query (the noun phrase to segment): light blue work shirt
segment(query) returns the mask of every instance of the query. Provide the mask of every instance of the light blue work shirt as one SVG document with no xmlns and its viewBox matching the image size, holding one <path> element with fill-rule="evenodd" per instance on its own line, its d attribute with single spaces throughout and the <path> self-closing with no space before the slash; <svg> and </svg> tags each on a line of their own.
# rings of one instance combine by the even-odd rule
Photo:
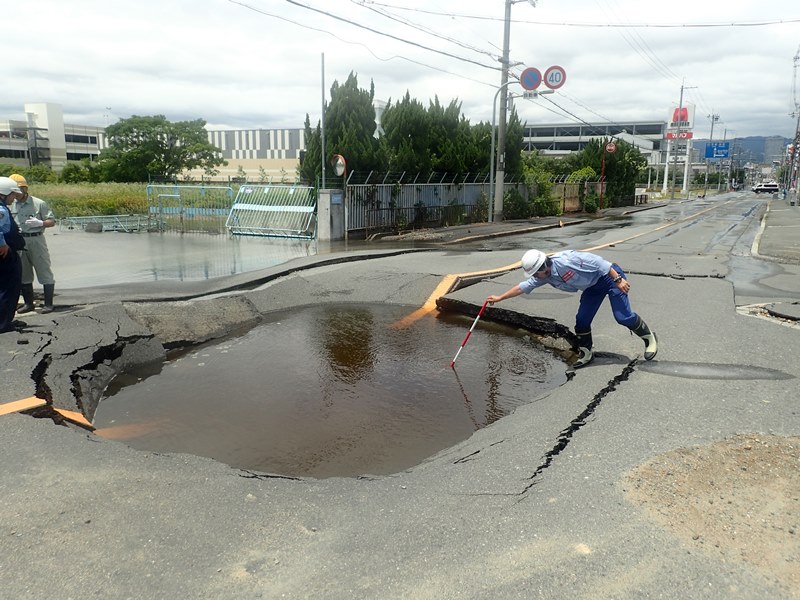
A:
<svg viewBox="0 0 800 600">
<path fill-rule="evenodd" d="M 0 200 L 0 246 L 6 246 L 5 238 L 5 234 L 10 233 L 11 229 L 11 218 L 10 211 L 4 201 Z"/>
<path fill-rule="evenodd" d="M 527 295 L 537 288 L 547 284 L 564 291 L 573 292 L 584 290 L 596 284 L 603 276 L 607 275 L 612 267 L 612 263 L 592 253 L 569 250 L 556 253 L 551 256 L 552 263 L 550 276 L 546 278 L 537 278 L 533 276 L 519 284 L 520 289 Z"/>
</svg>

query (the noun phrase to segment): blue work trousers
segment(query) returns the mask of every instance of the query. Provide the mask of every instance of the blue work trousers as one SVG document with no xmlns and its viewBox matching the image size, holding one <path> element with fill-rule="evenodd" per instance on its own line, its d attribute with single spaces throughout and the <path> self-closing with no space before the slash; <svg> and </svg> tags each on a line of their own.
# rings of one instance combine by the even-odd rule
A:
<svg viewBox="0 0 800 600">
<path fill-rule="evenodd" d="M 16 251 L 10 250 L 5 259 L 0 259 L 0 333 L 12 330 L 13 328 L 12 324 L 19 299 L 21 287 L 21 276 L 22 268 L 20 259 Z"/>
<path fill-rule="evenodd" d="M 582 292 L 578 312 L 576 316 L 576 324 L 575 329 L 576 333 L 587 333 L 591 331 L 591 324 L 605 297 L 609 298 L 615 320 L 620 324 L 630 329 L 634 328 L 638 321 L 638 316 L 631 308 L 628 295 L 620 291 L 610 276 L 606 274 L 595 284 Z M 614 270 L 620 275 L 627 279 L 626 275 L 619 265 L 613 263 Z"/>
</svg>

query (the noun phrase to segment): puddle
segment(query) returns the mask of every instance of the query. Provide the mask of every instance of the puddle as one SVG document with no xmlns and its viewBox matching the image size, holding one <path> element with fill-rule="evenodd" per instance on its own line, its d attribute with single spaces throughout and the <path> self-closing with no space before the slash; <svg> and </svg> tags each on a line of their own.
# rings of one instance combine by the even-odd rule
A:
<svg viewBox="0 0 800 600">
<path fill-rule="evenodd" d="M 555 388 L 566 380 L 564 364 L 517 329 L 481 321 L 459 357 L 455 372 L 449 365 L 473 320 L 455 315 L 429 315 L 401 328 L 396 324 L 414 310 L 408 307 L 341 304 L 305 308 L 270 314 L 265 322 L 240 337 L 194 349 L 166 363 L 117 378 L 98 407 L 94 422 L 99 436 L 122 441 L 139 450 L 188 453 L 213 458 L 234 467 L 290 476 L 330 477 L 396 473 L 413 466 Z"/>
</svg>

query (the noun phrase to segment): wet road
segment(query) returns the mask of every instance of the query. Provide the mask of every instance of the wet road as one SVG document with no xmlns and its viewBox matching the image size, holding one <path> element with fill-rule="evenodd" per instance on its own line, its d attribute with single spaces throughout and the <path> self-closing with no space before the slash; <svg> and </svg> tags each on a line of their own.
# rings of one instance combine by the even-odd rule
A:
<svg viewBox="0 0 800 600">
<path fill-rule="evenodd" d="M 630 471 L 671 451 L 711 444 L 746 431 L 787 437 L 800 435 L 796 391 L 800 367 L 790 354 L 797 346 L 797 327 L 737 313 L 736 304 L 777 300 L 796 301 L 800 295 L 800 267 L 797 262 L 771 262 L 747 254 L 748 244 L 757 244 L 762 200 L 743 195 L 672 205 L 623 219 L 624 227 L 607 229 L 596 222 L 481 242 L 481 252 L 454 246 L 436 251 L 316 265 L 296 257 L 269 284 L 233 296 L 188 302 L 112 303 L 33 317 L 38 322 L 24 333 L 1 335 L 5 390 L 22 396 L 45 390 L 58 402 L 88 402 L 112 371 L 158 356 L 164 343 L 208 339 L 277 311 L 347 302 L 419 307 L 434 293 L 445 275 L 489 270 L 517 262 L 523 248 L 606 247 L 597 251 L 631 272 L 633 303 L 660 336 L 657 361 L 641 365 L 642 342 L 622 331 L 604 307 L 595 321 L 597 360 L 566 383 L 417 466 L 391 476 L 292 480 L 266 473 L 236 470 L 214 461 L 188 455 L 144 452 L 42 419 L 16 414 L 0 419 L 5 450 L 0 486 L 5 492 L 0 541 L 4 594 L 16 598 L 82 597 L 197 598 L 617 598 L 627 600 L 667 597 L 676 589 L 686 599 L 792 598 L 797 595 L 738 554 L 726 556 L 699 537 L 679 538 L 625 499 Z M 571 326 L 577 298 L 549 290 L 503 302 L 509 312 Z M 519 282 L 518 270 L 445 294 L 448 299 L 480 306 L 486 296 Z M 775 249 L 794 240 L 790 221 Z M 178 294 L 192 282 L 178 280 L 172 286 Z M 729 534 L 747 539 L 746 529 Z M 752 528 L 765 526 L 753 516 Z"/>
<path fill-rule="evenodd" d="M 437 247 L 435 242 L 359 241 L 323 243 L 312 240 L 216 235 L 167 233 L 163 234 L 106 232 L 98 233 L 65 230 L 57 227 L 47 233 L 58 290 L 115 284 L 166 281 L 202 281 L 269 268 L 299 258 L 329 255 L 336 252 Z M 626 249 L 655 251 L 676 249 L 720 256 L 726 260 L 730 257 L 748 256 L 765 201 L 756 195 L 741 195 L 684 202 L 662 208 L 589 221 L 571 226 L 506 237 L 464 242 L 449 246 L 452 251 L 470 250 L 499 251 L 537 247 L 547 252 L 568 248 L 596 248 L 624 239 Z M 744 285 L 749 277 L 747 273 L 740 278 L 734 275 Z"/>
</svg>

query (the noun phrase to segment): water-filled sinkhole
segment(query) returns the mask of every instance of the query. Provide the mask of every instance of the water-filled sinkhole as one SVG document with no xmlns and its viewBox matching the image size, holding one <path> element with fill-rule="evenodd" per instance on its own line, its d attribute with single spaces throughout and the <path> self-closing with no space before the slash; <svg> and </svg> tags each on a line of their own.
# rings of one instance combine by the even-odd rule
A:
<svg viewBox="0 0 800 600">
<path fill-rule="evenodd" d="M 406 318 L 414 310 L 403 306 L 343 304 L 313 306 L 268 314 L 260 325 L 238 337 L 218 341 L 171 356 L 167 362 L 120 376 L 111 384 L 93 420 L 99 436 L 119 440 L 137 449 L 160 452 L 180 452 L 209 457 L 234 467 L 282 475 L 321 477 L 396 473 L 415 465 L 565 382 L 563 363 L 520 329 L 480 321 L 459 357 L 455 370 L 448 367 L 473 321 L 463 316 L 431 313 L 413 321 Z"/>
</svg>

